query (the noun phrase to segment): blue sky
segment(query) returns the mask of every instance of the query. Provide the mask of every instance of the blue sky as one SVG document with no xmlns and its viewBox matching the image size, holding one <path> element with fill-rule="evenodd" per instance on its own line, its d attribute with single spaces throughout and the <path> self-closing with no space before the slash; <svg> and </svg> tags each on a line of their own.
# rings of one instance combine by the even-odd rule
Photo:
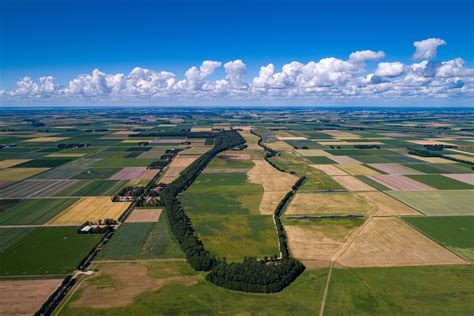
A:
<svg viewBox="0 0 474 316">
<path fill-rule="evenodd" d="M 273 64 L 278 72 L 284 64 L 297 61 L 303 64 L 331 57 L 346 61 L 353 51 L 371 50 L 384 52 L 383 62 L 399 62 L 405 65 L 413 64 L 414 42 L 432 38 L 442 39 L 447 45 L 439 46 L 434 61 L 447 61 L 462 57 L 466 68 L 472 67 L 474 60 L 474 7 L 472 1 L 241 1 L 135 1 L 2 0 L 0 6 L 0 90 L 13 91 L 18 81 L 27 75 L 37 81 L 39 77 L 52 76 L 57 86 L 65 86 L 80 74 L 90 74 L 95 68 L 106 74 L 129 73 L 134 67 L 173 72 L 178 80 L 182 79 L 186 70 L 207 60 L 223 62 L 221 66 L 206 77 L 207 81 L 217 80 L 227 75 L 223 66 L 227 61 L 242 60 L 246 65 L 246 81 L 250 85 L 254 77 L 258 76 L 260 67 Z M 374 71 L 378 63 L 371 60 L 363 69 L 368 74 Z M 462 78 L 464 86 L 469 86 L 470 72 Z M 81 102 L 101 103 L 98 99 L 86 100 L 83 92 Z M 465 99 L 467 94 L 460 94 L 454 100 Z M 324 98 L 324 91 L 320 91 L 317 99 Z M 283 102 L 292 102 L 286 94 Z M 160 97 L 152 99 L 160 104 Z M 21 103 L 32 102 L 24 99 Z M 199 87 L 204 86 L 204 78 Z"/>
</svg>

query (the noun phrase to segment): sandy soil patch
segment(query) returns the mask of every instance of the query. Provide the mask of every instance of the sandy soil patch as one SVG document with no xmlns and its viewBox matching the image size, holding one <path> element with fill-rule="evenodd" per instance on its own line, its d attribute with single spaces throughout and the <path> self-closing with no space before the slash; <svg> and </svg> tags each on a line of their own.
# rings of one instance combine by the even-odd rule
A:
<svg viewBox="0 0 474 316">
<path fill-rule="evenodd" d="M 101 266 L 98 276 L 105 276 L 109 281 L 94 284 L 93 278 L 87 280 L 81 285 L 82 295 L 76 300 L 69 305 L 72 307 L 84 307 L 98 309 L 104 309 L 116 307 L 123 307 L 132 303 L 139 294 L 150 291 L 154 291 L 164 286 L 172 284 L 182 284 L 188 286 L 196 285 L 199 280 L 197 276 L 176 276 L 159 279 L 154 279 L 149 276 L 146 266 L 142 264 L 109 264 Z"/>
<path fill-rule="evenodd" d="M 341 169 L 352 175 L 377 175 L 380 173 L 376 171 L 360 164 L 347 163 L 337 164 L 336 166 Z"/>
<path fill-rule="evenodd" d="M 351 157 L 347 156 L 326 156 L 330 159 L 339 164 L 361 164 L 361 162 Z"/>
<path fill-rule="evenodd" d="M 330 156 L 330 154 L 323 150 L 317 149 L 301 149 L 296 151 L 303 156 L 309 157 L 318 156 Z"/>
<path fill-rule="evenodd" d="M 50 279 L 48 280 L 28 280 L 6 281 L 0 281 L 0 315 L 33 315 L 56 289 L 61 283 L 63 279 Z"/>
<path fill-rule="evenodd" d="M 158 222 L 159 219 L 162 211 L 162 209 L 135 209 L 130 215 L 127 219 L 126 222 L 130 223 L 143 222 Z"/>
<path fill-rule="evenodd" d="M 370 215 L 381 216 L 390 216 L 413 215 L 419 215 L 421 214 L 414 209 L 385 194 L 381 192 L 360 192 L 362 193 L 357 193 L 357 195 L 364 198 L 367 202 L 371 204 L 375 207 L 375 211 Z"/>
<path fill-rule="evenodd" d="M 162 178 L 161 177 L 160 182 L 165 183 L 170 183 L 174 181 L 180 174 L 184 169 L 185 169 L 197 159 L 196 157 L 176 157 L 171 162 Z"/>
<path fill-rule="evenodd" d="M 338 263 L 347 267 L 398 266 L 428 265 L 443 264 L 463 264 L 467 262 L 436 243 L 397 218 L 391 217 L 384 218 L 380 217 L 370 219 L 345 252 L 338 258 Z"/>
<path fill-rule="evenodd" d="M 333 165 L 323 164 L 313 164 L 309 166 L 322 171 L 327 174 L 331 176 L 341 176 L 348 175 L 346 172 L 340 169 Z"/>
<path fill-rule="evenodd" d="M 367 177 L 373 180 L 392 190 L 410 191 L 415 190 L 437 190 L 432 187 L 425 184 L 404 176 L 400 175 L 370 175 Z"/>
<path fill-rule="evenodd" d="M 8 159 L 6 160 L 0 161 L 0 169 L 7 168 L 23 163 L 28 161 L 31 159 Z"/>
<path fill-rule="evenodd" d="M 468 184 L 474 185 L 474 174 L 444 174 L 442 175 Z"/>
<path fill-rule="evenodd" d="M 367 165 L 369 165 L 388 174 L 401 175 L 413 175 L 424 174 L 423 172 L 404 166 L 397 163 L 374 163 L 370 164 Z"/>
<path fill-rule="evenodd" d="M 375 191 L 377 190 L 367 184 L 352 176 L 334 176 L 333 179 L 348 190 L 351 191 Z"/>
<path fill-rule="evenodd" d="M 299 179 L 296 176 L 281 172 L 274 168 L 265 160 L 253 160 L 254 166 L 247 173 L 249 181 L 255 183 L 262 185 L 264 189 L 263 195 L 259 210 L 261 214 L 270 215 L 275 211 L 276 207 L 281 200 L 296 182 Z"/>
<path fill-rule="evenodd" d="M 82 224 L 87 221 L 97 222 L 98 220 L 111 219 L 118 219 L 123 212 L 127 209 L 131 202 L 112 202 L 110 197 L 95 197 L 91 198 L 82 198 L 48 222 L 48 224 Z"/>
<path fill-rule="evenodd" d="M 323 193 L 297 193 L 290 203 L 285 213 L 286 215 L 299 214 L 319 214 L 323 215 L 344 214 L 364 214 L 371 213 L 377 210 L 377 209 L 374 205 L 370 204 L 362 197 L 350 192 L 325 192 Z"/>
</svg>

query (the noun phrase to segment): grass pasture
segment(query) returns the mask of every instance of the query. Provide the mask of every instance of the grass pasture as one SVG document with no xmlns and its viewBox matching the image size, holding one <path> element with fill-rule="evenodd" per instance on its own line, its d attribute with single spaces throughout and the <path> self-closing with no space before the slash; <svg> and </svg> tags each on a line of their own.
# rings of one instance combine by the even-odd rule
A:
<svg viewBox="0 0 474 316">
<path fill-rule="evenodd" d="M 65 197 L 72 196 L 112 196 L 117 193 L 120 189 L 126 185 L 126 180 L 78 180 L 74 184 L 58 193 L 57 196 Z"/>
<path fill-rule="evenodd" d="M 319 312 L 327 273 L 327 269 L 307 270 L 289 286 L 279 293 L 267 294 L 256 294 L 231 291 L 218 287 L 204 280 L 202 274 L 194 272 L 186 263 L 176 262 L 161 262 L 159 263 L 120 263 L 114 264 L 104 263 L 96 265 L 100 272 L 96 275 L 77 284 L 78 290 L 74 291 L 71 298 L 64 308 L 60 310 L 59 315 L 98 315 L 169 314 L 171 310 L 176 315 L 214 315 L 220 313 L 227 315 L 239 315 L 266 314 L 269 310 L 274 314 L 314 315 Z M 139 270 L 140 278 L 136 277 Z"/>
<path fill-rule="evenodd" d="M 437 189 L 442 190 L 457 190 L 474 189 L 474 186 L 445 176 L 439 175 L 411 175 L 407 176 L 415 180 L 426 184 Z"/>
<path fill-rule="evenodd" d="M 42 228 L 26 229 L 26 234 L 0 253 L 2 260 L 0 260 L 0 277 L 4 277 L 43 275 L 64 275 L 72 272 L 79 263 L 98 242 L 102 235 L 83 235 L 77 234 L 77 227 L 49 227 Z M 13 228 L 11 229 L 0 229 L 0 233 L 14 234 L 18 231 L 23 231 L 25 228 Z"/>
<path fill-rule="evenodd" d="M 332 276 L 325 308 L 325 315 L 470 315 L 474 309 L 474 265 L 460 265 L 458 266 L 401 267 L 350 269 L 334 269 Z"/>
<path fill-rule="evenodd" d="M 444 216 L 428 217 L 425 216 L 421 217 L 405 217 L 401 218 L 433 239 L 465 258 L 471 261 L 474 261 L 474 216 Z"/>
</svg>

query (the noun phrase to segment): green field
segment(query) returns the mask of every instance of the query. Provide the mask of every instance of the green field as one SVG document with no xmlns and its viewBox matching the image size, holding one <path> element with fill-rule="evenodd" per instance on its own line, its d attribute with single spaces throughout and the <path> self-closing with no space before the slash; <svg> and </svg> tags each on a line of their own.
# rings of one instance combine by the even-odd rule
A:
<svg viewBox="0 0 474 316">
<path fill-rule="evenodd" d="M 473 190 L 446 190 L 444 191 L 391 191 L 385 192 L 393 197 L 427 215 L 474 215 Z"/>
<path fill-rule="evenodd" d="M 466 183 L 462 182 L 440 175 L 408 175 L 407 177 L 411 178 L 415 180 L 426 184 L 437 189 L 442 190 L 457 190 L 474 189 L 474 186 Z"/>
<path fill-rule="evenodd" d="M 24 200 L 9 208 L 0 212 L 0 225 L 18 225 L 39 224 L 43 224 L 58 214 L 77 201 L 79 199 L 66 199 L 60 198 L 58 199 L 34 199 Z"/>
<path fill-rule="evenodd" d="M 471 261 L 474 261 L 474 216 L 438 216 L 436 217 L 403 217 L 404 220 L 438 242 L 442 244 L 463 257 Z"/>
<path fill-rule="evenodd" d="M 470 315 L 474 309 L 474 265 L 460 266 L 406 267 L 354 269 L 334 269 L 332 276 L 325 308 L 325 315 Z"/>
<path fill-rule="evenodd" d="M 117 193 L 120 189 L 126 185 L 127 181 L 125 180 L 79 180 L 78 182 L 58 193 L 57 196 L 67 197 L 68 196 L 111 196 Z"/>
<path fill-rule="evenodd" d="M 200 238 L 204 243 L 207 249 L 219 257 L 225 257 L 231 261 L 239 261 L 246 256 L 252 256 L 260 258 L 264 256 L 271 256 L 279 253 L 276 229 L 271 216 L 253 215 L 221 215 L 219 216 L 191 216 L 194 226 Z"/>
<path fill-rule="evenodd" d="M 313 164 L 332 164 L 335 162 L 330 159 L 326 157 L 322 156 L 316 156 L 312 157 L 305 157 Z"/>
<path fill-rule="evenodd" d="M 76 158 L 40 158 L 42 159 L 37 159 L 28 161 L 15 166 L 15 167 L 22 168 L 52 168 L 60 166 L 69 162 L 70 162 Z"/>
<path fill-rule="evenodd" d="M 140 159 L 134 158 L 106 158 L 94 164 L 92 167 L 97 168 L 113 168 L 136 167 L 147 167 L 153 162 L 157 160 L 158 159 L 142 158 L 144 159 L 138 158 Z M 126 156 L 130 153 L 126 153 L 122 156 Z"/>
<path fill-rule="evenodd" d="M 39 275 L 64 275 L 72 272 L 79 263 L 100 240 L 101 235 L 83 235 L 77 234 L 77 227 L 48 227 L 46 228 L 22 228 L 0 229 L 1 234 L 8 235 L 17 235 L 27 231 L 27 233 L 18 238 L 0 253 L 0 277 L 26 276 Z"/>
<path fill-rule="evenodd" d="M 226 159 L 219 156 L 218 156 L 212 160 L 208 165 L 207 168 L 210 169 L 216 168 L 217 169 L 221 169 L 221 168 L 225 169 L 229 168 L 236 169 L 249 169 L 253 167 L 254 163 L 250 161 L 246 160 L 238 160 Z"/>
<path fill-rule="evenodd" d="M 184 258 L 184 254 L 179 245 L 175 240 L 171 232 L 167 222 L 166 215 L 162 213 L 158 222 L 154 223 L 124 223 L 115 234 L 113 239 L 107 243 L 103 250 L 99 253 L 98 260 L 115 260 L 165 258 Z"/>
<path fill-rule="evenodd" d="M 155 291 L 144 292 L 137 297 L 132 304 L 125 307 L 102 309 L 91 309 L 71 306 L 82 296 L 84 286 L 96 285 L 98 296 L 101 289 L 124 286 L 117 282 L 113 275 L 95 276 L 87 279 L 72 296 L 65 307 L 60 311 L 59 315 L 210 315 L 220 314 L 225 315 L 314 315 L 319 313 L 327 273 L 326 269 L 305 271 L 296 281 L 279 293 L 269 294 L 256 294 L 231 291 L 217 287 L 203 279 L 203 274 L 194 272 L 186 263 L 172 262 L 162 262 L 158 263 L 147 263 L 148 275 L 154 279 L 165 279 L 171 277 L 194 277 L 197 283 L 193 285 L 175 284 L 166 285 Z M 105 263 L 97 266 L 99 270 L 107 264 Z"/>
<path fill-rule="evenodd" d="M 120 168 L 90 168 L 78 174 L 73 177 L 75 179 L 107 179 L 109 178 L 116 173 L 122 169 Z"/>
</svg>

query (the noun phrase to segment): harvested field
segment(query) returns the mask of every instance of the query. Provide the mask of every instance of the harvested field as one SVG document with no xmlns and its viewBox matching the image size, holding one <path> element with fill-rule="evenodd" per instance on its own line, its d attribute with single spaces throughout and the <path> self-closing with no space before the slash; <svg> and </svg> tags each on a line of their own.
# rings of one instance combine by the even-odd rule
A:
<svg viewBox="0 0 474 316">
<path fill-rule="evenodd" d="M 474 185 L 474 174 L 443 174 L 443 176 L 445 176 L 471 185 Z"/>
<path fill-rule="evenodd" d="M 8 187 L 0 190 L 0 198 L 19 198 L 42 197 L 47 197 L 54 196 L 55 194 L 72 185 L 77 181 L 75 180 L 27 180 L 15 184 Z"/>
<path fill-rule="evenodd" d="M 7 160 L 0 161 L 0 169 L 8 168 L 25 162 L 29 161 L 29 159 L 5 159 Z"/>
<path fill-rule="evenodd" d="M 364 198 L 367 202 L 373 205 L 377 209 L 370 215 L 379 216 L 389 216 L 412 215 L 419 215 L 419 212 L 384 193 L 380 192 L 361 192 L 356 194 Z"/>
<path fill-rule="evenodd" d="M 331 176 L 343 176 L 348 175 L 346 172 L 340 169 L 333 165 L 321 164 L 313 164 L 309 166 L 322 171 L 327 174 Z"/>
<path fill-rule="evenodd" d="M 456 154 L 457 155 L 449 155 L 450 157 L 466 161 L 473 162 L 474 164 L 474 157 L 464 155 L 460 155 Z"/>
<path fill-rule="evenodd" d="M 401 175 L 416 175 L 423 174 L 422 172 L 402 165 L 395 163 L 373 163 L 368 165 L 384 172 L 388 174 Z"/>
<path fill-rule="evenodd" d="M 423 157 L 415 155 L 408 155 L 408 157 L 414 158 L 421 161 L 433 164 L 438 164 L 453 163 L 457 163 L 454 161 L 438 157 Z"/>
<path fill-rule="evenodd" d="M 352 143 L 345 141 L 341 141 L 336 140 L 332 141 L 320 141 L 317 143 L 323 146 L 350 146 L 351 144 Z"/>
<path fill-rule="evenodd" d="M 178 156 L 199 156 L 210 150 L 213 147 L 211 146 L 202 146 L 192 144 L 194 145 L 179 152 Z"/>
<path fill-rule="evenodd" d="M 99 220 L 109 219 L 108 218 L 117 220 L 123 212 L 127 209 L 131 202 L 112 202 L 110 197 L 96 197 L 92 198 L 82 198 L 77 202 L 47 223 L 52 224 L 77 224 L 79 225 L 87 221 L 97 222 Z"/>
<path fill-rule="evenodd" d="M 338 258 L 337 263 L 346 267 L 372 267 L 395 266 L 430 265 L 455 264 L 465 264 L 465 261 L 451 252 L 409 226 L 398 218 L 389 217 L 385 218 L 379 217 L 370 219 L 353 241 L 346 251 Z"/>
<path fill-rule="evenodd" d="M 335 165 L 339 168 L 343 170 L 352 175 L 377 175 L 380 173 L 376 171 L 360 164 L 346 163 Z"/>
<path fill-rule="evenodd" d="M 352 133 L 343 131 L 335 130 L 322 130 L 319 132 L 335 137 L 343 139 L 344 138 L 349 139 L 360 138 L 360 136 Z"/>
<path fill-rule="evenodd" d="M 351 191 L 376 191 L 376 189 L 375 189 L 369 185 L 352 176 L 334 176 L 333 179 L 348 190 Z"/>
<path fill-rule="evenodd" d="M 265 145 L 269 148 L 276 151 L 292 151 L 293 149 L 293 147 L 287 143 L 282 141 L 277 141 L 273 142 L 265 142 Z"/>
<path fill-rule="evenodd" d="M 58 287 L 61 283 L 62 279 L 48 279 L 46 280 L 30 280 L 8 281 L 0 281 L 0 315 L 33 315 L 47 299 Z"/>
<path fill-rule="evenodd" d="M 297 150 L 297 152 L 303 156 L 307 157 L 320 156 L 329 156 L 331 155 L 323 150 L 317 149 L 303 149 L 301 150 Z"/>
<path fill-rule="evenodd" d="M 419 191 L 428 190 L 436 190 L 436 189 L 427 185 L 417 181 L 401 175 L 369 175 L 367 177 L 375 181 L 392 190 L 401 191 L 410 191 L 421 190 Z"/>
<path fill-rule="evenodd" d="M 283 140 L 306 140 L 307 138 L 308 137 L 300 136 L 277 136 L 277 139 L 285 141 Z"/>
<path fill-rule="evenodd" d="M 301 220 L 294 224 L 289 224 L 294 220 L 285 220 L 285 230 L 287 234 L 289 246 L 292 254 L 295 258 L 303 260 L 315 260 L 329 263 L 339 248 L 344 244 L 351 233 L 363 223 L 364 219 L 321 219 L 316 221 L 308 220 Z"/>
<path fill-rule="evenodd" d="M 33 176 L 48 170 L 50 168 L 9 168 L 5 169 L 1 169 L 0 172 L 0 179 L 3 181 L 13 182 L 22 180 Z"/>
<path fill-rule="evenodd" d="M 154 158 L 159 159 L 165 152 L 166 148 L 164 147 L 162 148 L 154 148 L 148 151 L 143 152 L 137 157 L 140 158 Z"/>
<path fill-rule="evenodd" d="M 247 172 L 250 183 L 251 182 L 262 185 L 264 189 L 263 195 L 259 210 L 262 215 L 269 215 L 273 214 L 278 204 L 289 191 L 298 179 L 296 176 L 281 172 L 274 168 L 266 160 L 252 160 L 255 166 Z"/>
<path fill-rule="evenodd" d="M 146 222 L 158 222 L 159 219 L 162 211 L 162 209 L 140 209 L 136 208 L 128 217 L 126 221 L 127 223 Z"/>
<path fill-rule="evenodd" d="M 438 191 L 418 191 L 414 192 L 404 191 L 389 191 L 388 194 L 404 203 L 425 214 L 430 215 L 474 215 L 474 190 L 440 190 Z"/>
<path fill-rule="evenodd" d="M 105 309 L 117 307 L 123 307 L 133 303 L 136 297 L 144 292 L 155 291 L 164 286 L 174 284 L 190 286 L 197 284 L 199 279 L 197 276 L 170 276 L 166 278 L 153 279 L 150 275 L 146 265 L 139 263 L 112 263 L 100 265 L 98 274 L 94 277 L 98 282 L 86 281 L 81 290 L 81 296 L 70 304 L 71 307 L 84 307 L 96 309 Z"/>
<path fill-rule="evenodd" d="M 173 182 L 179 175 L 184 169 L 194 162 L 197 158 L 195 157 L 177 157 L 173 159 L 171 163 L 168 167 L 165 173 L 160 180 L 160 182 L 165 183 L 165 184 Z"/>
<path fill-rule="evenodd" d="M 328 158 L 339 164 L 361 164 L 361 162 L 355 159 L 348 156 L 335 156 L 329 155 Z"/>
<path fill-rule="evenodd" d="M 46 157 L 53 158 L 79 158 L 86 155 L 86 153 L 54 153 L 46 156 Z"/>
<path fill-rule="evenodd" d="M 201 173 L 247 173 L 249 169 L 247 168 L 207 168 Z"/>
<path fill-rule="evenodd" d="M 371 213 L 378 209 L 373 205 L 369 204 L 365 199 L 355 194 L 347 192 L 325 192 L 323 193 L 297 193 L 290 203 L 285 213 L 286 215 L 299 214 L 316 214 L 327 215 L 344 214 L 351 215 Z"/>
<path fill-rule="evenodd" d="M 122 169 L 113 175 L 108 179 L 113 180 L 124 180 L 141 179 L 141 177 L 140 176 L 148 169 L 145 167 L 127 167 Z"/>
</svg>

